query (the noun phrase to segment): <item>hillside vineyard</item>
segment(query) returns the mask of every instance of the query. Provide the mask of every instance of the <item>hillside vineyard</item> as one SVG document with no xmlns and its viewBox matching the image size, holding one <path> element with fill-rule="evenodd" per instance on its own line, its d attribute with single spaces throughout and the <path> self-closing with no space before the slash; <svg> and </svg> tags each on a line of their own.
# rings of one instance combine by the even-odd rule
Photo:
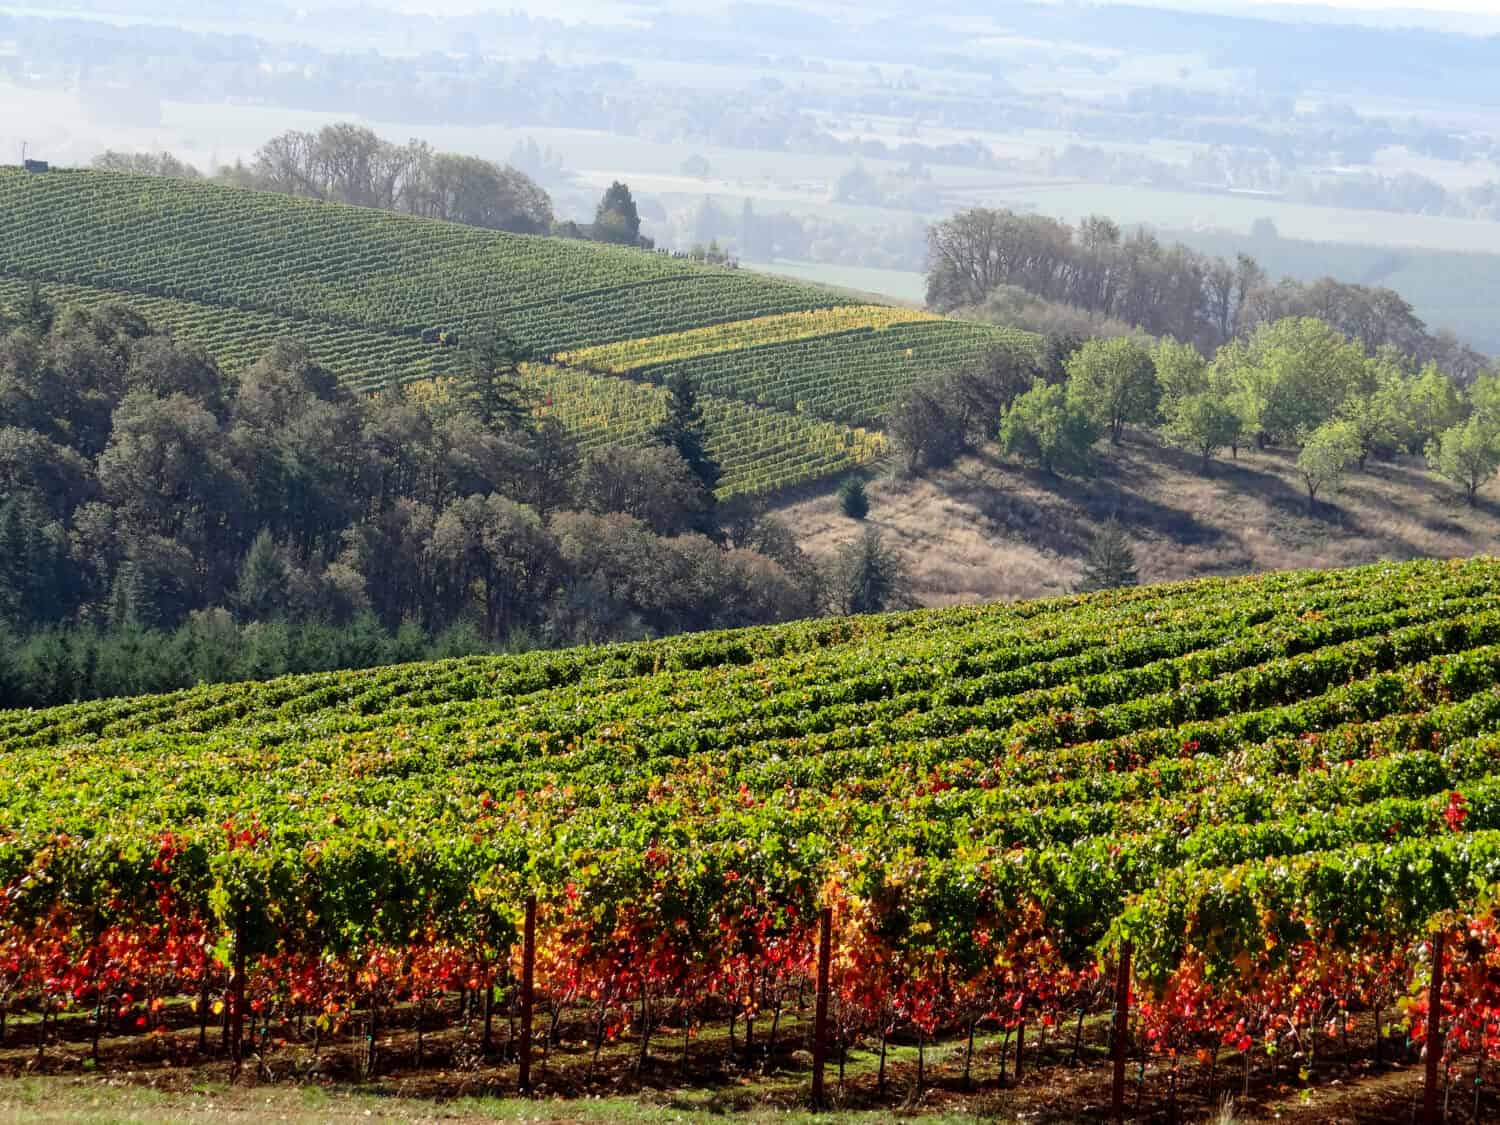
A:
<svg viewBox="0 0 1500 1125">
<path fill-rule="evenodd" d="M 551 395 L 549 407 L 586 442 L 638 444 L 665 412 L 664 380 L 683 369 L 703 386 L 710 452 L 726 467 L 720 494 L 767 491 L 845 470 L 879 455 L 885 444 L 878 428 L 892 402 L 917 381 L 964 367 L 993 347 L 1035 348 L 1033 336 L 854 301 L 814 287 L 621 247 L 513 234 L 282 195 L 127 174 L 0 170 L 0 300 L 19 300 L 34 281 L 53 302 L 91 307 L 119 301 L 137 308 L 153 323 L 208 351 L 229 371 L 251 362 L 282 336 L 305 342 L 314 358 L 359 392 L 398 384 L 452 377 L 464 361 L 463 344 L 483 331 L 502 330 L 540 360 L 531 377 Z"/>
<path fill-rule="evenodd" d="M 638 644 L 312 676 L 0 716 L 0 993 L 9 1012 L 92 1008 L 107 994 L 150 1025 L 170 1002 L 224 996 L 230 1011 L 279 1022 L 415 1003 L 452 1018 L 458 994 L 517 980 L 525 904 L 535 902 L 535 992 L 611 1035 L 661 1019 L 697 1023 L 798 988 L 813 971 L 820 910 L 831 911 L 831 985 L 840 1036 L 887 1027 L 926 1038 L 973 1026 L 1055 1025 L 1109 1007 L 1122 958 L 1146 1044 L 1163 1055 L 1259 1051 L 1288 1034 L 1347 1035 L 1353 1014 L 1407 1009 L 1420 1040 L 1433 935 L 1453 932 L 1441 1020 L 1451 1052 L 1477 1051 L 1491 1037 L 1496 947 L 1490 889 L 1500 877 L 1500 563 L 1482 559 L 1207 581 L 1041 602 L 826 621 Z"/>
</svg>

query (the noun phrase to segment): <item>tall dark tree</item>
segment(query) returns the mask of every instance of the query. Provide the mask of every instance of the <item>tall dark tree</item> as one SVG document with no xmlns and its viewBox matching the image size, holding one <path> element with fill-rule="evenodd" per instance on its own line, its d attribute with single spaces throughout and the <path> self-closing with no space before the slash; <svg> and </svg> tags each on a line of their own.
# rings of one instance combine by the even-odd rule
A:
<svg viewBox="0 0 1500 1125">
<path fill-rule="evenodd" d="M 834 564 L 830 593 L 833 610 L 847 614 L 866 614 L 906 608 L 911 605 L 909 574 L 899 555 L 885 543 L 879 531 L 871 526 L 859 538 L 842 547 Z"/>
<path fill-rule="evenodd" d="M 628 186 L 616 180 L 605 192 L 597 208 L 594 226 L 594 235 L 597 240 L 625 245 L 637 245 L 640 240 L 640 220 L 636 204 Z"/>
<path fill-rule="evenodd" d="M 255 538 L 239 570 L 235 593 L 235 601 L 246 621 L 268 620 L 277 616 L 284 597 L 288 574 L 270 532 L 263 528 Z"/>
<path fill-rule="evenodd" d="M 22 324 L 40 335 L 44 335 L 50 331 L 56 315 L 56 309 L 42 294 L 39 283 L 33 280 L 29 286 L 27 296 L 19 310 L 19 318 Z"/>
<path fill-rule="evenodd" d="M 503 431 L 529 430 L 533 419 L 531 394 L 521 381 L 521 366 L 528 358 L 528 352 L 505 332 L 493 331 L 481 334 L 470 349 L 469 362 L 461 378 L 461 398 L 465 406 L 475 414 L 486 427 Z"/>
<path fill-rule="evenodd" d="M 1078 586 L 1079 593 L 1136 585 L 1139 579 L 1135 557 L 1126 533 L 1117 520 L 1111 519 L 1095 536 L 1084 565 L 1084 575 Z"/>
<path fill-rule="evenodd" d="M 675 449 L 711 496 L 721 477 L 721 466 L 707 451 L 702 407 L 698 399 L 698 385 L 692 377 L 679 372 L 667 381 L 668 396 L 666 417 L 651 432 L 657 442 Z"/>
</svg>

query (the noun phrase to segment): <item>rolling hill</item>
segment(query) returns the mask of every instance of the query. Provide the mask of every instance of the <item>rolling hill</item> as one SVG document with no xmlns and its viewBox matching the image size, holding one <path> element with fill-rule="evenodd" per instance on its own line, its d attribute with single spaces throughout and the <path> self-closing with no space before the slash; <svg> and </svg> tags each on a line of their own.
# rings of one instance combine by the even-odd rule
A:
<svg viewBox="0 0 1500 1125">
<path fill-rule="evenodd" d="M 1431 932 L 1457 932 L 1455 959 L 1497 955 L 1492 888 L 1500 878 L 1500 563 L 1473 559 L 1211 580 L 1045 601 L 815 622 L 628 645 L 340 673 L 0 715 L 0 939 L 5 1004 L 12 1012 L 80 1008 L 155 1030 L 127 1059 L 137 1072 L 193 1041 L 215 995 L 280 1059 L 385 1021 L 478 1037 L 471 997 L 534 969 L 537 999 L 562 1013 L 560 1034 L 584 1060 L 594 1037 L 636 1036 L 644 1062 L 653 1029 L 670 1020 L 678 1043 L 711 1020 L 791 1008 L 811 982 L 824 909 L 840 1041 L 951 1038 L 950 1073 L 972 1028 L 1067 1027 L 1112 1008 L 1117 970 L 1137 980 L 1128 1005 L 1155 1069 L 1145 1111 L 1225 1055 L 1233 1084 L 1278 1072 L 1281 1048 L 1378 1055 L 1365 1015 L 1423 1001 Z M 1495 996 L 1492 978 L 1458 971 L 1442 1018 L 1455 1026 Z"/>
<path fill-rule="evenodd" d="M 1468 557 L 1492 552 L 1500 536 L 1500 485 L 1491 480 L 1470 507 L 1450 482 L 1437 479 L 1421 457 L 1371 460 L 1365 471 L 1352 474 L 1310 514 L 1294 450 L 1248 448 L 1203 473 L 1198 457 L 1146 433 L 1135 433 L 1118 447 L 1103 442 L 1095 451 L 1095 474 L 1086 480 L 1051 475 L 1008 459 L 991 443 L 950 466 L 915 477 L 878 476 L 869 484 L 870 514 L 863 523 L 848 519 L 833 488 L 809 489 L 776 505 L 776 515 L 798 531 L 800 544 L 815 558 L 829 560 L 870 526 L 907 564 L 916 603 L 929 606 L 1053 596 L 1076 589 L 1095 536 L 1114 519 L 1124 527 L 1144 583 L 1299 569 L 1356 566 L 1383 560 Z"/>
<path fill-rule="evenodd" d="M 532 371 L 553 410 L 588 442 L 638 442 L 663 410 L 661 381 L 681 369 L 699 378 L 706 392 L 711 449 L 726 466 L 723 493 L 768 491 L 867 462 L 883 448 L 878 422 L 894 397 L 915 380 L 959 366 L 997 344 L 1031 345 L 1028 336 L 850 300 L 822 289 L 632 249 L 498 232 L 360 208 L 196 183 L 96 172 L 29 174 L 0 168 L 0 300 L 14 299 L 38 281 L 53 300 L 88 305 L 125 300 L 183 339 L 202 345 L 230 368 L 248 361 L 279 335 L 302 339 L 318 360 L 359 391 L 450 375 L 462 361 L 464 341 L 480 331 L 502 329 L 542 360 Z"/>
</svg>

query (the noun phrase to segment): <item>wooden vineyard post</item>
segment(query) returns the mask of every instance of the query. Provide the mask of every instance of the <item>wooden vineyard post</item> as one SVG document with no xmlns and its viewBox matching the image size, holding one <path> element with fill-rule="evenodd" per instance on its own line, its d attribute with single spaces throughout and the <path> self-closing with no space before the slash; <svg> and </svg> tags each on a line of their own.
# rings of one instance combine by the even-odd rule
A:
<svg viewBox="0 0 1500 1125">
<path fill-rule="evenodd" d="M 1439 1118 L 1438 1098 L 1439 1066 L 1443 1051 L 1441 1021 L 1441 1000 L 1443 981 L 1443 957 L 1445 933 L 1440 931 L 1432 938 L 1431 971 L 1428 1000 L 1423 1121 L 1425 1125 L 1437 1125 Z"/>
<path fill-rule="evenodd" d="M 232 1079 L 238 1078 L 242 1066 L 246 980 L 246 959 L 245 942 L 247 925 L 246 918 L 247 911 L 242 908 L 234 937 L 234 949 L 229 1001 L 230 1005 L 230 1034 L 232 1069 Z"/>
<path fill-rule="evenodd" d="M 827 1042 L 831 945 L 831 908 L 825 907 L 820 912 L 813 1054 L 812 1101 L 815 1108 L 822 1108 L 825 1102 L 825 1068 L 827 1053 Z"/>
<path fill-rule="evenodd" d="M 1125 1070 L 1128 1051 L 1128 1026 L 1131 974 L 1132 947 L 1130 942 L 1124 941 L 1120 946 L 1116 974 L 1111 1048 L 1113 1059 L 1112 1094 L 1112 1114 L 1117 1119 L 1122 1119 L 1124 1114 L 1124 1094 Z"/>
<path fill-rule="evenodd" d="M 523 1093 L 531 1093 L 531 1073 L 535 939 L 536 901 L 535 895 L 526 899 L 523 938 L 523 956 L 521 990 L 521 1023 L 519 1051 L 519 1085 Z"/>
</svg>

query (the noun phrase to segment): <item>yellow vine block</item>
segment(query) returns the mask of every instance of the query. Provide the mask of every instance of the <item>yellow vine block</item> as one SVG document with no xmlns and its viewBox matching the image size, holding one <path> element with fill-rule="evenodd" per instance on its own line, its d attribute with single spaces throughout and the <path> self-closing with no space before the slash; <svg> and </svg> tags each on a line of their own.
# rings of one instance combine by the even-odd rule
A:
<svg viewBox="0 0 1500 1125">
<path fill-rule="evenodd" d="M 722 498 L 741 493 L 769 491 L 840 472 L 875 459 L 886 451 L 884 433 L 782 412 L 712 395 L 701 398 L 708 450 L 720 463 L 723 474 L 717 494 Z M 649 444 L 651 429 L 665 416 L 667 393 L 664 388 L 571 368 L 540 364 L 523 364 L 522 379 L 533 395 L 535 414 L 560 421 L 584 452 L 603 446 Z M 401 391 L 423 409 L 440 409 L 450 400 L 456 384 L 451 377 L 406 382 Z"/>
<path fill-rule="evenodd" d="M 831 335 L 859 329 L 881 330 L 895 325 L 940 319 L 936 314 L 911 309 L 876 305 L 862 305 L 771 315 L 678 332 L 589 347 L 559 354 L 555 359 L 564 364 L 617 373 L 634 370 L 644 366 L 763 345 Z"/>
</svg>

